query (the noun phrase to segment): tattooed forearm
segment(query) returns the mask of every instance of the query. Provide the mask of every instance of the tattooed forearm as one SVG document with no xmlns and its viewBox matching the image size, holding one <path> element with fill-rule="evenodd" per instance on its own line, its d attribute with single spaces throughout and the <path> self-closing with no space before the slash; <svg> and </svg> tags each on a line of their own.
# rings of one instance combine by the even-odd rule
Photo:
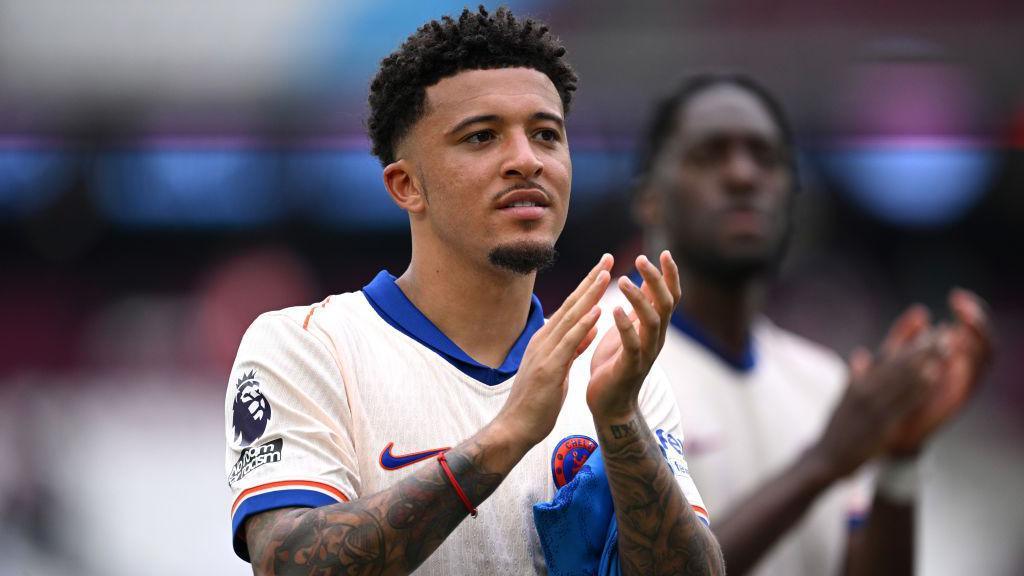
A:
<svg viewBox="0 0 1024 576">
<path fill-rule="evenodd" d="M 247 521 L 246 532 L 254 573 L 258 575 L 314 574 L 318 576 L 404 574 L 410 573 L 428 557 L 468 514 L 439 466 L 428 464 L 416 474 L 387 490 L 365 498 L 313 509 L 282 509 L 256 515 Z M 487 470 L 485 465 L 487 448 L 471 440 L 446 454 L 450 468 L 471 501 L 476 505 L 488 497 L 502 481 L 504 474 Z"/>
<path fill-rule="evenodd" d="M 619 526 L 619 556 L 623 574 L 633 575 L 676 574 L 724 574 L 724 567 L 717 543 L 709 531 L 691 511 L 671 471 L 666 464 L 645 421 L 638 416 L 623 424 L 596 424 Z"/>
<path fill-rule="evenodd" d="M 637 432 L 638 428 L 637 424 L 637 420 L 634 420 L 622 425 L 611 425 L 610 428 L 614 438 L 617 439 L 621 439 L 630 436 L 634 436 Z"/>
</svg>

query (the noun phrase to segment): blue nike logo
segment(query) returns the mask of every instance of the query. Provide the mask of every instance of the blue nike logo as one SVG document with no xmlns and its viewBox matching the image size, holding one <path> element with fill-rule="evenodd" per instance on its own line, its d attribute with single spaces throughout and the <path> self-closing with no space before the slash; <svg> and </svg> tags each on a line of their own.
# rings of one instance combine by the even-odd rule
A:
<svg viewBox="0 0 1024 576">
<path fill-rule="evenodd" d="M 449 450 L 449 447 L 440 448 L 401 455 L 396 455 L 392 453 L 393 442 L 389 442 L 382 452 L 379 459 L 381 467 L 387 470 L 396 470 L 427 459 L 431 458 Z"/>
</svg>

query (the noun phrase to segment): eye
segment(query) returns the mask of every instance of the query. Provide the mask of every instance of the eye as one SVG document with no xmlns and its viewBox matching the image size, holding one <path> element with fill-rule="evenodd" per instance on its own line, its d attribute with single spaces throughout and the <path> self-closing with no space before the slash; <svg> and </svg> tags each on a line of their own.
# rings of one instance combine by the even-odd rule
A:
<svg viewBox="0 0 1024 576">
<path fill-rule="evenodd" d="M 685 155 L 685 159 L 697 166 L 706 167 L 717 165 L 725 158 L 728 152 L 728 144 L 722 140 L 714 139 L 710 139 L 699 143 L 688 150 Z"/>
<path fill-rule="evenodd" d="M 539 130 L 534 134 L 535 138 L 545 142 L 557 142 L 561 140 L 561 135 L 558 131 L 553 129 L 548 128 Z"/>
<path fill-rule="evenodd" d="M 494 133 L 488 130 L 472 133 L 462 141 L 473 144 L 482 144 L 493 140 L 495 137 Z"/>
<path fill-rule="evenodd" d="M 767 142 L 756 142 L 751 144 L 751 152 L 760 165 L 766 168 L 774 168 L 784 164 L 787 160 L 787 152 L 781 145 L 777 145 Z"/>
</svg>

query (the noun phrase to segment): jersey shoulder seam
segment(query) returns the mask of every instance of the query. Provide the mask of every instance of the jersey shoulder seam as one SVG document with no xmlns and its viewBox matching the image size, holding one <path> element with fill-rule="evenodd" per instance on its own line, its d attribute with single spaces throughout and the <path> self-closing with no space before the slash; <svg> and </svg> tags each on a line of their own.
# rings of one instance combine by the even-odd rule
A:
<svg viewBox="0 0 1024 576">
<path fill-rule="evenodd" d="M 306 334 L 310 338 L 319 344 L 332 359 L 335 365 L 339 378 L 344 384 L 343 372 L 341 368 L 340 360 L 329 345 L 317 334 L 304 326 L 308 323 L 308 318 L 302 322 L 284 310 L 275 310 L 263 314 L 260 316 L 273 317 L 280 317 L 286 319 L 300 328 L 302 333 Z M 325 301 L 311 306 L 314 307 L 324 304 L 331 297 L 328 297 Z"/>
</svg>

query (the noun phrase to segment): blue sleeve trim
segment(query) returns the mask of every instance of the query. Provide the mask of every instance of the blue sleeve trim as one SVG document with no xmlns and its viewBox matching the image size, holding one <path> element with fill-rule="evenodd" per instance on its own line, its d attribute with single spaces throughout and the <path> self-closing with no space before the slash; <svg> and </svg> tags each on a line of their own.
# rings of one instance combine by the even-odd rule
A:
<svg viewBox="0 0 1024 576">
<path fill-rule="evenodd" d="M 241 538 L 240 529 L 244 526 L 244 522 L 248 517 L 261 512 L 286 507 L 306 507 L 313 508 L 338 503 L 336 499 L 317 491 L 298 489 L 289 489 L 260 494 L 250 497 L 239 505 L 232 519 L 232 535 L 234 551 L 242 559 L 249 563 L 250 559 L 246 542 Z"/>
<path fill-rule="evenodd" d="M 855 532 L 863 528 L 868 522 L 868 513 L 852 513 L 848 515 L 847 522 L 847 530 L 850 532 Z"/>
</svg>

